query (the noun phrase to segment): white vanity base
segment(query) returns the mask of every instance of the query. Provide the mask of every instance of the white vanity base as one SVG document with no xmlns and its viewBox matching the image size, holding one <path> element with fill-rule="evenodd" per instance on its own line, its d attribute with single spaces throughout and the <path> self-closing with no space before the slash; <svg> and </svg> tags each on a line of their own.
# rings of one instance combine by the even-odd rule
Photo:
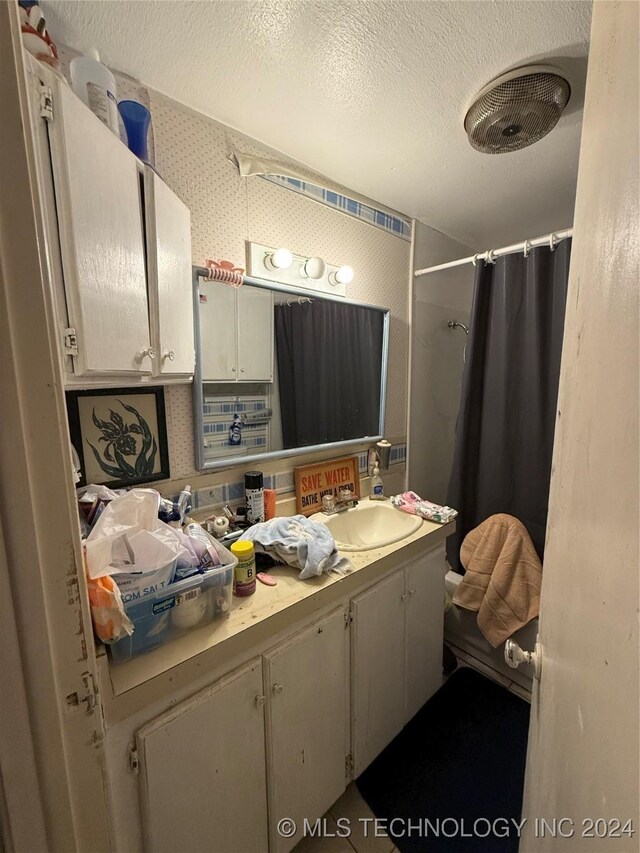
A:
<svg viewBox="0 0 640 853">
<path fill-rule="evenodd" d="M 203 850 L 250 853 L 288 853 L 302 837 L 305 818 L 313 823 L 327 810 L 441 685 L 444 607 L 445 539 L 455 528 L 423 522 L 419 530 L 402 541 L 373 551 L 350 553 L 352 572 L 300 581 L 295 571 L 281 566 L 269 571 L 279 579 L 276 587 L 261 586 L 249 599 L 235 599 L 228 621 L 203 627 L 126 663 L 112 665 L 104 653 L 99 658 L 101 696 L 106 730 L 107 777 L 111 804 L 112 849 L 138 853 L 144 850 L 154 853 L 196 852 Z M 299 829 L 289 837 L 277 833 L 278 821 L 292 818 Z"/>
</svg>

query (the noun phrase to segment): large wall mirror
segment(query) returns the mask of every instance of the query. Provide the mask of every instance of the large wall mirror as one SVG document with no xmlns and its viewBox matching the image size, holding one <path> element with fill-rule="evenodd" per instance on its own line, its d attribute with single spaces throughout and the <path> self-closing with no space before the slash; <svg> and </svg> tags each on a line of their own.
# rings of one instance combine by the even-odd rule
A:
<svg viewBox="0 0 640 853">
<path fill-rule="evenodd" d="M 194 268 L 194 303 L 196 334 L 196 370 L 194 378 L 194 416 L 196 463 L 199 470 L 227 467 L 236 462 L 251 462 L 376 440 L 383 436 L 389 328 L 388 310 L 246 277 L 241 288 L 207 279 L 204 269 Z"/>
</svg>

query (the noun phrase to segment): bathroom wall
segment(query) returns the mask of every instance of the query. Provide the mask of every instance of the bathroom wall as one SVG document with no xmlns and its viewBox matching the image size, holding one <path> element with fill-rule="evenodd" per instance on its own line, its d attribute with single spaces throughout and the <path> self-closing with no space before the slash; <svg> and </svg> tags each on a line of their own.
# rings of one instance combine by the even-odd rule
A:
<svg viewBox="0 0 640 853">
<path fill-rule="evenodd" d="M 242 179 L 228 157 L 234 147 L 253 156 L 273 156 L 271 149 L 117 72 L 119 97 L 135 97 L 151 109 L 153 125 L 152 147 L 158 172 L 191 210 L 193 263 L 202 265 L 207 258 L 232 260 L 238 266 L 245 267 L 245 240 L 286 247 L 297 253 L 322 256 L 331 263 L 348 263 L 355 270 L 355 278 L 348 288 L 348 298 L 391 309 L 387 407 L 385 435 L 397 446 L 393 466 L 385 478 L 387 492 L 402 491 L 405 479 L 405 448 L 407 424 L 410 295 L 409 290 L 411 242 L 331 207 L 259 177 Z M 163 492 L 171 494 L 187 482 L 201 492 L 196 501 L 202 506 L 230 498 L 230 488 L 241 481 L 246 466 L 239 465 L 231 471 L 200 474 L 195 470 L 191 384 L 167 386 L 166 403 L 171 473 L 171 480 L 153 484 Z M 280 492 L 291 489 L 293 467 L 318 458 L 310 454 L 260 466 L 265 472 L 282 473 L 277 486 Z"/>
<path fill-rule="evenodd" d="M 414 279 L 413 285 L 408 486 L 423 497 L 444 505 L 452 461 L 463 364 L 463 355 L 467 337 L 462 329 L 449 329 L 446 323 L 454 318 L 468 326 L 473 292 L 474 267 L 469 265 L 433 273 Z M 419 222 L 415 222 L 413 270 L 420 269 L 473 254 L 471 249 Z"/>
</svg>

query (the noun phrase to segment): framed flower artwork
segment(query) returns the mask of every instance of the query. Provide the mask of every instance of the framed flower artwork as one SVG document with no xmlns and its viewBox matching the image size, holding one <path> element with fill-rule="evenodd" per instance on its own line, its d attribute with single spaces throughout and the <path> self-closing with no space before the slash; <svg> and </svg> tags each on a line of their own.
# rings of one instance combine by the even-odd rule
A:
<svg viewBox="0 0 640 853">
<path fill-rule="evenodd" d="M 169 478 L 170 474 L 164 399 L 164 390 L 161 386 L 140 388 L 97 389 L 66 392 L 71 441 L 79 457 L 82 476 L 78 486 L 94 483 L 116 488 L 131 486 Z"/>
</svg>

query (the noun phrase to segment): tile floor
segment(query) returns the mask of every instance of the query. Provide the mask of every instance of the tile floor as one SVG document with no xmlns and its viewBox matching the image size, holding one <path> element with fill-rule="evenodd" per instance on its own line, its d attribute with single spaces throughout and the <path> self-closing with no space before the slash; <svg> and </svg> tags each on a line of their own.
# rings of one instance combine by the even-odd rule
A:
<svg viewBox="0 0 640 853">
<path fill-rule="evenodd" d="M 326 822 L 323 827 L 326 831 L 324 838 L 310 837 L 302 840 L 294 849 L 294 853 L 355 853 L 398 853 L 392 839 L 385 835 L 381 835 L 380 827 L 376 829 L 373 823 L 375 819 L 373 813 L 360 794 L 355 783 L 351 783 L 342 796 L 329 810 L 326 815 Z M 351 833 L 348 838 L 344 838 L 347 823 L 336 823 L 339 819 L 347 820 Z"/>
</svg>

